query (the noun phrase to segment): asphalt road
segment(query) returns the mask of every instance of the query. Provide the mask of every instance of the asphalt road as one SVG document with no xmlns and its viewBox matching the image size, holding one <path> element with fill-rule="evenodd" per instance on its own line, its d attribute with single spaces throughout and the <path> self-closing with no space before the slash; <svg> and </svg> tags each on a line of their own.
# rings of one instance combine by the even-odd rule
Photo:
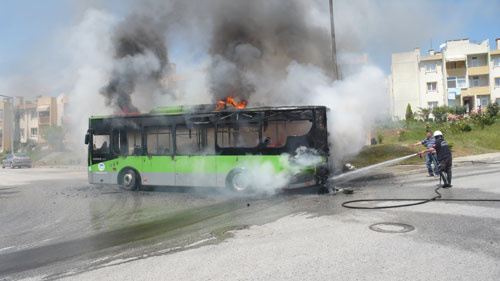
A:
<svg viewBox="0 0 500 281">
<path fill-rule="evenodd" d="M 83 280 L 96 279 L 121 279 L 120 272 L 125 272 L 132 280 L 136 272 L 152 280 L 159 277 L 143 269 L 148 268 L 147 262 L 157 259 L 172 259 L 208 248 L 210 254 L 225 250 L 230 252 L 219 254 L 234 262 L 239 260 L 238 253 L 259 249 L 259 241 L 248 241 L 244 244 L 253 248 L 239 249 L 242 244 L 231 245 L 242 239 L 240 234 L 250 230 L 249 237 L 255 237 L 255 227 L 235 233 L 227 230 L 242 229 L 252 225 L 291 231 L 287 239 L 279 239 L 276 244 L 260 242 L 277 248 L 296 233 L 317 237 L 303 246 L 304 241 L 295 241 L 293 245 L 283 244 L 285 250 L 300 246 L 297 253 L 290 252 L 286 262 L 279 262 L 280 266 L 260 271 L 265 275 L 255 275 L 254 271 L 242 275 L 227 275 L 241 279 L 256 279 L 279 280 L 291 273 L 288 279 L 300 280 L 308 270 L 320 273 L 323 260 L 326 266 L 334 260 L 350 267 L 361 259 L 366 264 L 385 268 L 385 280 L 420 279 L 414 271 L 401 272 L 393 271 L 401 263 L 398 249 L 415 253 L 422 257 L 418 261 L 418 272 L 429 273 L 437 280 L 451 280 L 449 276 L 461 276 L 466 280 L 496 280 L 500 273 L 498 262 L 500 258 L 500 203 L 480 202 L 437 202 L 410 208 L 379 211 L 365 211 L 344 209 L 339 205 L 346 200 L 368 198 L 414 198 L 431 197 L 437 181 L 419 174 L 347 184 L 356 191 L 353 195 L 318 195 L 315 189 L 302 190 L 269 196 L 249 197 L 232 196 L 215 190 L 162 188 L 153 191 L 127 192 L 111 186 L 95 186 L 86 184 L 86 170 L 62 169 L 6 169 L 0 171 L 0 278 L 15 279 L 32 277 L 45 279 L 70 278 Z M 454 168 L 454 188 L 442 192 L 446 198 L 500 198 L 500 164 L 478 164 Z M 367 227 L 374 222 L 405 222 L 416 229 L 404 234 L 383 234 L 387 241 L 382 240 Z M 219 266 L 204 275 L 197 271 L 184 273 L 188 280 L 212 279 L 235 280 L 216 273 Z M 377 280 L 369 270 L 352 276 L 338 268 L 333 273 L 342 280 Z M 341 243 L 342 252 L 322 252 L 321 245 L 324 235 L 333 237 L 326 243 Z M 371 260 L 355 253 L 367 249 L 374 253 L 388 249 L 393 256 L 382 255 L 380 260 Z M 185 263 L 165 268 L 170 276 L 182 276 L 189 264 Z M 308 268 L 295 265 L 283 273 L 277 273 L 302 260 L 304 253 L 316 262 Z M 186 260 L 198 263 L 200 258 L 213 258 L 196 252 Z M 235 269 L 235 273 L 244 274 L 241 268 L 252 264 L 252 259 L 246 261 L 245 256 L 240 259 L 246 264 Z M 319 217 L 316 221 L 290 217 L 297 214 Z M 314 279 L 331 280 L 331 275 L 323 273 Z M 436 262 L 444 266 L 441 272 L 434 267 Z M 459 267 L 455 262 L 458 256 L 464 261 Z M 438 250 L 432 255 L 425 252 L 428 248 Z M 274 260 L 271 251 L 267 259 Z M 219 243 L 228 238 L 229 243 Z M 408 235 L 390 237 L 386 235 Z M 325 228 L 331 224 L 332 229 Z"/>
</svg>

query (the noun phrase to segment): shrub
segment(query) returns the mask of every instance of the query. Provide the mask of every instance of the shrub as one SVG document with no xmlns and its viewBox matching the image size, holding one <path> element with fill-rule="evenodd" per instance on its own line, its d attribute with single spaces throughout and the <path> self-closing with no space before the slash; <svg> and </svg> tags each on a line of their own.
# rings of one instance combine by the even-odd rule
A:
<svg viewBox="0 0 500 281">
<path fill-rule="evenodd" d="M 488 113 L 483 112 L 479 110 L 475 110 L 471 112 L 470 117 L 476 125 L 480 127 L 482 129 L 484 129 L 485 126 L 489 126 L 493 124 L 494 124 L 495 120 L 495 117 L 494 117 Z"/>
<path fill-rule="evenodd" d="M 499 104 L 495 102 L 491 103 L 487 106 L 487 113 L 492 117 L 497 117 L 498 114 L 500 109 L 499 106 Z"/>
<path fill-rule="evenodd" d="M 382 144 L 384 137 L 383 135 L 379 134 L 377 137 L 378 143 L 381 144 Z"/>
<path fill-rule="evenodd" d="M 458 106 L 450 107 L 449 108 L 449 113 L 455 114 L 458 115 L 464 115 L 466 112 L 466 107 L 464 106 L 456 105 Z"/>
<path fill-rule="evenodd" d="M 432 108 L 432 113 L 434 116 L 435 121 L 439 123 L 446 121 L 446 120 L 448 113 L 449 110 L 447 106 L 440 106 Z"/>
<path fill-rule="evenodd" d="M 399 131 L 398 129 L 399 141 L 403 141 L 406 140 L 406 131 L 402 128 L 401 127 Z"/>
<path fill-rule="evenodd" d="M 419 108 L 419 112 L 418 114 L 422 120 L 427 121 L 425 122 L 429 121 L 429 117 L 431 112 L 431 109 L 429 108 Z"/>
</svg>

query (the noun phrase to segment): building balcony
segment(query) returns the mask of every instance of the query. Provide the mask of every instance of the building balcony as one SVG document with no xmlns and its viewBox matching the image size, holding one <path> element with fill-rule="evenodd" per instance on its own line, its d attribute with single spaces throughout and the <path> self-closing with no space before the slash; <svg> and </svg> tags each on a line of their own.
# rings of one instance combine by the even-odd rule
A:
<svg viewBox="0 0 500 281">
<path fill-rule="evenodd" d="M 489 73 L 489 66 L 487 65 L 483 65 L 485 66 L 469 67 L 468 70 L 468 75 L 471 76 L 484 75 L 488 75 Z"/>
<path fill-rule="evenodd" d="M 467 70 L 465 67 L 460 67 L 462 68 L 450 68 L 445 71 L 447 71 L 447 75 L 448 77 L 459 76 L 466 76 Z"/>
<path fill-rule="evenodd" d="M 49 125 L 50 123 L 50 117 L 48 116 L 46 117 L 39 117 L 38 120 L 39 120 L 39 124 L 44 125 Z"/>
<path fill-rule="evenodd" d="M 488 86 L 482 86 L 480 87 L 471 87 L 469 90 L 470 94 L 473 95 L 489 95 L 490 93 L 490 87 Z"/>
</svg>

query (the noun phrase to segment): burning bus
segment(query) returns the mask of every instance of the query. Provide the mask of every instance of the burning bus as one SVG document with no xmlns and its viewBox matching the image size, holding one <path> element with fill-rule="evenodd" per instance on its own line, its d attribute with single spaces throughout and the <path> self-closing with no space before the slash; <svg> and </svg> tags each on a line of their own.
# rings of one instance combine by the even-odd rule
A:
<svg viewBox="0 0 500 281">
<path fill-rule="evenodd" d="M 326 116 L 328 108 L 321 106 L 297 106 L 244 108 L 245 104 L 236 102 L 231 98 L 214 105 L 159 107 L 146 114 L 124 114 L 112 116 L 93 116 L 89 118 L 89 128 L 84 142 L 88 145 L 88 175 L 89 183 L 118 185 L 128 190 L 138 189 L 142 186 L 202 186 L 225 187 L 234 191 L 247 192 L 254 189 L 251 171 L 253 166 L 267 163 L 277 173 L 290 175 L 286 185 L 279 188 L 291 188 L 317 184 L 324 184 L 330 173 L 328 166 L 329 150 Z M 299 165 L 298 152 L 313 153 L 318 161 Z"/>
</svg>

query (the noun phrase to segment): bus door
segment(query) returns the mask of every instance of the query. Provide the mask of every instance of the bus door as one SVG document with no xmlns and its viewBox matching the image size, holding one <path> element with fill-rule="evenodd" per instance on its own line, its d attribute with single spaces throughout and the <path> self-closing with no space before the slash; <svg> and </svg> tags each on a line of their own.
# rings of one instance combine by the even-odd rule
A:
<svg viewBox="0 0 500 281">
<path fill-rule="evenodd" d="M 203 122 L 205 124 L 177 125 L 175 137 L 176 142 L 175 163 L 175 182 L 177 186 L 216 186 L 216 166 L 215 145 L 214 140 L 215 138 L 214 125 L 208 122 Z"/>
<path fill-rule="evenodd" d="M 144 157 L 143 164 L 143 185 L 175 185 L 175 169 L 173 151 L 173 140 L 171 127 L 167 126 L 159 126 L 157 127 L 145 127 L 144 130 L 146 146 L 146 151 L 147 157 Z"/>
</svg>

